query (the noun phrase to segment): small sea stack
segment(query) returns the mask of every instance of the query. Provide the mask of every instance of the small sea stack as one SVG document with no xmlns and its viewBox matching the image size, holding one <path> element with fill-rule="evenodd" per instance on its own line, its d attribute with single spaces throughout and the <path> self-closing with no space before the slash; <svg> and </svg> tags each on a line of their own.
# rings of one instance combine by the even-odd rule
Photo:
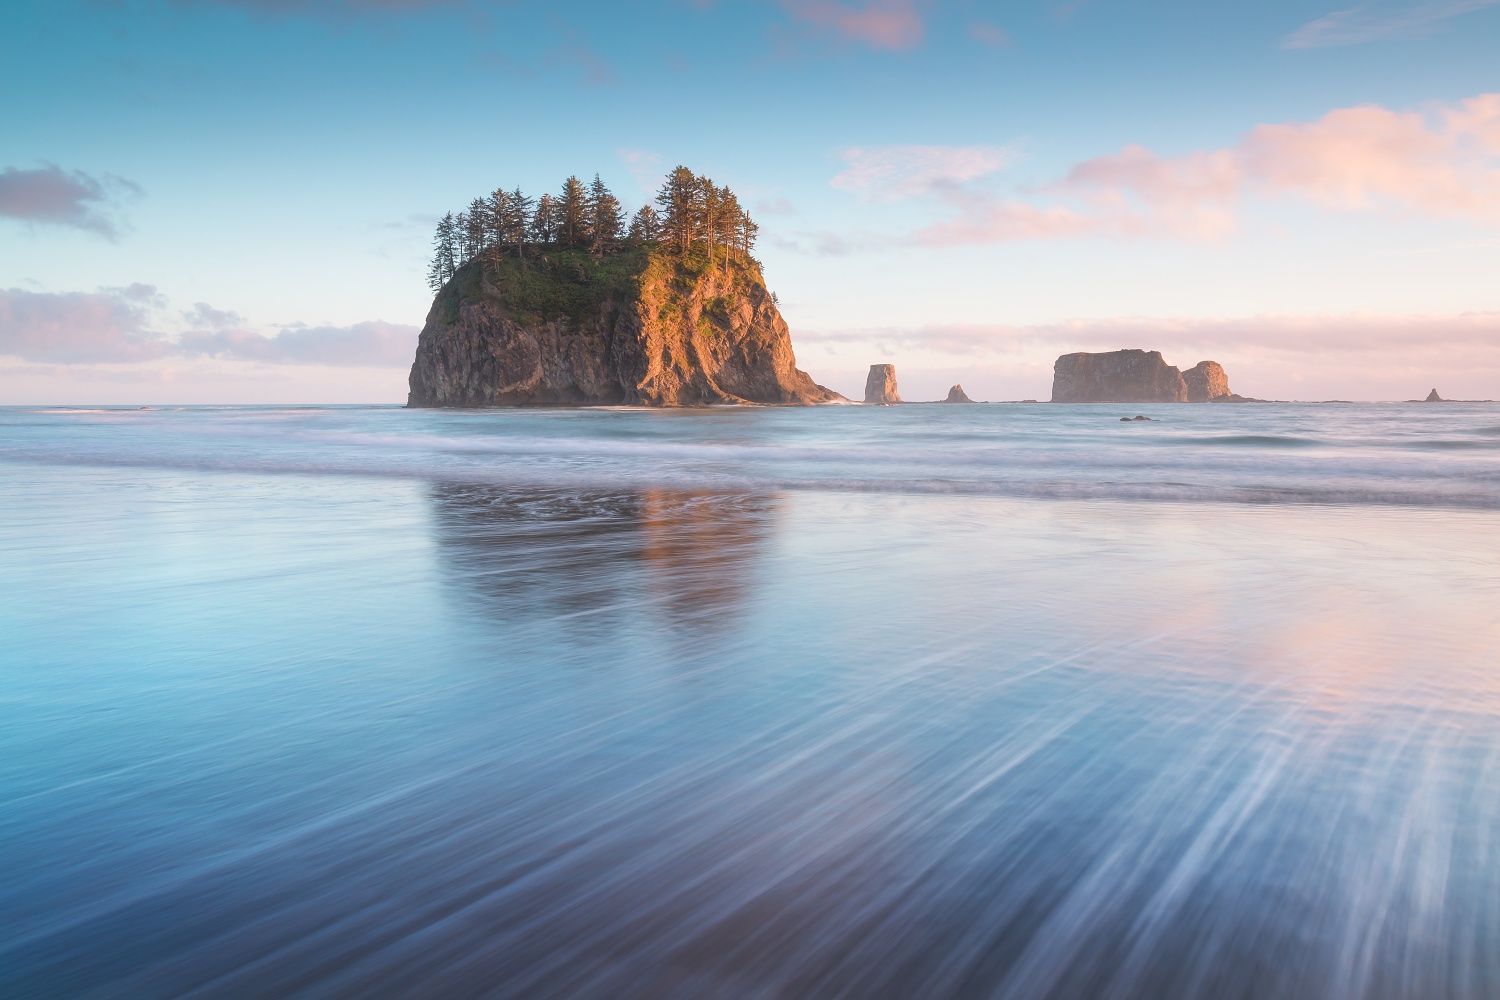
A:
<svg viewBox="0 0 1500 1000">
<path fill-rule="evenodd" d="M 902 403 L 898 390 L 894 365 L 890 364 L 873 364 L 870 368 L 866 384 L 864 399 L 864 404 L 881 405 Z"/>
<path fill-rule="evenodd" d="M 1435 387 L 1434 387 L 1424 401 L 1425 402 L 1446 402 L 1446 400 L 1439 395 Z"/>
<path fill-rule="evenodd" d="M 950 388 L 946 399 L 942 402 L 949 403 L 973 403 L 974 401 L 967 396 L 960 384 L 956 384 Z"/>
<path fill-rule="evenodd" d="M 1221 365 L 1213 361 L 1201 361 L 1194 367 L 1181 372 L 1186 388 L 1188 402 L 1207 402 L 1229 397 L 1233 395 L 1228 384 L 1227 375 Z"/>
</svg>

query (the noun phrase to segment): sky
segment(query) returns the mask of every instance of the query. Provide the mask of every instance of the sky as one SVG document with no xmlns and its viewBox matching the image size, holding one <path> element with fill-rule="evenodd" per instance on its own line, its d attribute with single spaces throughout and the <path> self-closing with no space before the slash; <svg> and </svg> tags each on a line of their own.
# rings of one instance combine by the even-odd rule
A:
<svg viewBox="0 0 1500 1000">
<path fill-rule="evenodd" d="M 0 7 L 0 404 L 399 402 L 432 293 L 424 281 L 435 220 L 498 187 L 557 192 L 567 175 L 600 176 L 632 211 L 679 162 L 734 189 L 762 225 L 757 254 L 790 326 L 799 364 L 820 382 L 858 399 L 870 363 L 894 363 L 906 399 L 940 399 L 957 382 L 975 399 L 1047 399 L 1056 355 L 1080 350 L 1155 349 L 1181 368 L 1216 359 L 1241 395 L 1299 399 L 1500 398 L 1500 0 L 1269 0 L 1249 5 L 1150 0 L 650 0 L 586 3 L 466 0 L 57 0 Z"/>
</svg>

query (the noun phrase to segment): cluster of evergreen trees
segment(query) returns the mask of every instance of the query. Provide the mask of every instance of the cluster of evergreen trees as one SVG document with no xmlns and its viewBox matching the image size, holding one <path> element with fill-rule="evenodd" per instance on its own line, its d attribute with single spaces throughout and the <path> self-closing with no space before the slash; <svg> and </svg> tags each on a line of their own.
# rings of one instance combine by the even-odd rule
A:
<svg viewBox="0 0 1500 1000">
<path fill-rule="evenodd" d="M 434 290 L 440 289 L 459 267 L 478 257 L 494 260 L 511 253 L 524 260 L 529 248 L 573 247 L 601 255 L 623 249 L 661 244 L 685 256 L 700 247 L 706 249 L 710 266 L 716 262 L 716 250 L 735 251 L 749 259 L 759 228 L 731 190 L 680 165 L 669 174 L 655 198 L 656 207 L 646 204 L 626 223 L 622 205 L 596 175 L 591 185 L 585 186 L 575 175 L 567 178 L 559 195 L 544 194 L 533 200 L 518 188 L 510 192 L 499 188 L 487 198 L 473 200 L 466 211 L 446 214 L 438 223 L 428 280 Z"/>
</svg>

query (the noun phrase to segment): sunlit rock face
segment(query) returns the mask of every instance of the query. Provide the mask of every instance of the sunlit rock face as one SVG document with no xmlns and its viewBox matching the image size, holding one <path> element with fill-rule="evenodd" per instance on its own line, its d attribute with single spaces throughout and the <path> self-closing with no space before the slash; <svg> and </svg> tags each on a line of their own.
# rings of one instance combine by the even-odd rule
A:
<svg viewBox="0 0 1500 1000">
<path fill-rule="evenodd" d="M 1208 402 L 1219 398 L 1232 396 L 1224 369 L 1215 361 L 1201 361 L 1194 367 L 1182 373 L 1187 390 L 1187 402 Z"/>
<path fill-rule="evenodd" d="M 970 403 L 975 402 L 967 396 L 960 384 L 956 384 L 950 388 L 947 397 L 943 402 L 950 403 Z"/>
<path fill-rule="evenodd" d="M 1187 388 L 1180 370 L 1165 363 L 1160 352 L 1131 349 L 1105 353 L 1076 353 L 1060 356 L 1055 363 L 1052 403 L 1115 402 L 1186 402 L 1188 397 Z"/>
<path fill-rule="evenodd" d="M 863 402 L 867 404 L 890 404 L 902 402 L 898 391 L 894 365 L 890 364 L 873 364 L 868 374 Z"/>
<path fill-rule="evenodd" d="M 690 406 L 712 404 L 808 405 L 844 399 L 797 369 L 788 329 L 753 259 L 722 255 L 713 263 L 646 248 L 595 257 L 579 251 L 558 251 L 525 259 L 474 260 L 463 266 L 437 294 L 420 337 L 410 377 L 409 407 L 576 405 Z"/>
</svg>

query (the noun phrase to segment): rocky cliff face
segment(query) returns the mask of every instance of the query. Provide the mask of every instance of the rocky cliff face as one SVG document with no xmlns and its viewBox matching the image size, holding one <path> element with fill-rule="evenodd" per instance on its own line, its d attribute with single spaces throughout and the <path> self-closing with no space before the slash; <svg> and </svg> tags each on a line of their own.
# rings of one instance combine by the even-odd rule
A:
<svg viewBox="0 0 1500 1000">
<path fill-rule="evenodd" d="M 1204 361 L 1185 372 L 1166 364 L 1160 352 L 1134 349 L 1103 353 L 1077 353 L 1060 356 L 1055 363 L 1052 401 L 1067 403 L 1096 402 L 1185 402 L 1237 401 L 1241 398 L 1230 392 L 1225 371 L 1217 362 Z"/>
<path fill-rule="evenodd" d="M 867 404 L 890 404 L 902 402 L 897 386 L 894 364 L 873 364 L 869 369 L 863 402 Z"/>
<path fill-rule="evenodd" d="M 1229 388 L 1226 373 L 1218 363 L 1211 361 L 1201 361 L 1193 368 L 1182 373 L 1187 392 L 1187 402 L 1205 402 L 1234 395 Z"/>
<path fill-rule="evenodd" d="M 747 403 L 803 405 L 844 399 L 797 369 L 788 331 L 755 263 L 737 258 L 710 268 L 705 261 L 642 248 L 595 258 L 578 251 L 562 251 L 521 261 L 511 256 L 467 263 L 437 294 L 422 331 L 410 377 L 409 407 L 516 406 L 558 404 L 638 404 L 658 406 Z"/>
<path fill-rule="evenodd" d="M 1092 402 L 1186 402 L 1187 388 L 1181 373 L 1176 367 L 1167 365 L 1158 351 L 1149 352 L 1137 349 L 1102 353 L 1077 353 L 1060 356 L 1055 363 L 1052 402 L 1069 403 Z"/>
</svg>

